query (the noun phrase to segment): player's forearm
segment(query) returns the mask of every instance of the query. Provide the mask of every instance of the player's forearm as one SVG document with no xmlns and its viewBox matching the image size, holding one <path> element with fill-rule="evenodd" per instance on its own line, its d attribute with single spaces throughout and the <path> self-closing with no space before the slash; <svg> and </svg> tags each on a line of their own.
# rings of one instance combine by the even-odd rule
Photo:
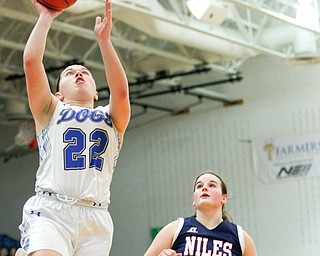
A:
<svg viewBox="0 0 320 256">
<path fill-rule="evenodd" d="M 42 62 L 43 56 L 44 54 L 47 35 L 51 26 L 53 20 L 51 16 L 43 14 L 44 15 L 40 15 L 36 24 L 30 35 L 25 47 L 24 52 L 24 63 L 27 64 L 31 62 L 32 63 L 36 62 L 37 61 Z"/>
<path fill-rule="evenodd" d="M 114 123 L 120 133 L 123 134 L 127 127 L 130 119 L 130 112 L 129 91 L 127 78 L 121 63 L 110 41 L 104 43 L 100 42 L 100 47 L 103 60 L 105 68 L 106 75 L 110 91 L 110 102 L 109 100 L 110 108 L 110 113 L 112 117 Z"/>
<path fill-rule="evenodd" d="M 26 80 L 26 85 L 28 94 L 28 98 L 31 111 L 37 123 L 45 121 L 46 124 L 49 117 L 49 107 L 53 106 L 51 100 L 53 96 L 52 96 L 50 88 L 42 61 L 45 49 L 46 38 L 49 30 L 52 23 L 52 17 L 45 14 L 40 14 L 39 18 L 32 31 L 27 42 L 24 52 L 24 57 L 23 61 Z"/>
<path fill-rule="evenodd" d="M 115 50 L 111 42 L 107 41 L 108 42 L 99 42 L 102 58 L 104 63 L 106 76 L 111 94 L 115 97 L 127 98 L 129 94 L 127 77 L 121 63 Z"/>
</svg>

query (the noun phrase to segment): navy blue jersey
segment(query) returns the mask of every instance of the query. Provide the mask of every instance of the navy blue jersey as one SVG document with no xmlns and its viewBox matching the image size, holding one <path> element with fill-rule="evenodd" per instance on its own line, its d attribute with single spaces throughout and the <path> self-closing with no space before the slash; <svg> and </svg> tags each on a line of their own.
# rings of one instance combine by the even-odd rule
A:
<svg viewBox="0 0 320 256">
<path fill-rule="evenodd" d="M 174 250 L 178 253 L 182 253 L 183 256 L 242 256 L 244 247 L 243 232 L 241 227 L 226 220 L 222 222 L 216 227 L 213 229 L 209 229 L 196 220 L 194 216 L 181 219 L 179 219 L 180 223 L 172 248 Z"/>
</svg>

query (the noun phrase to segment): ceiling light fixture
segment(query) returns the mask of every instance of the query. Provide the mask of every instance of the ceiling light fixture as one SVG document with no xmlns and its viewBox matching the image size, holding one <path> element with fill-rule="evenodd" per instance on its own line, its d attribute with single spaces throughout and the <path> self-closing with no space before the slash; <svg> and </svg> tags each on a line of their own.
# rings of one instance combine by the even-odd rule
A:
<svg viewBox="0 0 320 256">
<path fill-rule="evenodd" d="M 286 63 L 295 64 L 314 64 L 320 62 L 320 54 L 318 53 L 317 40 L 317 35 L 310 31 L 300 29 L 296 32 L 293 44 L 293 57 L 288 59 Z M 297 9 L 296 15 L 296 19 L 301 25 L 311 29 L 318 30 L 318 14 L 315 7 L 313 5 L 313 0 L 298 0 L 299 5 Z"/>
<path fill-rule="evenodd" d="M 223 21 L 224 21 L 227 14 L 227 8 L 225 7 L 221 4 L 214 0 L 188 0 L 187 5 L 189 9 L 193 16 L 199 20 L 212 23 L 213 24 L 217 25 L 221 25 Z"/>
<path fill-rule="evenodd" d="M 317 29 L 318 27 L 318 14 L 315 7 L 313 5 L 313 0 L 298 0 L 299 5 L 297 9 L 296 16 L 296 20 L 303 25 L 312 28 Z"/>
</svg>

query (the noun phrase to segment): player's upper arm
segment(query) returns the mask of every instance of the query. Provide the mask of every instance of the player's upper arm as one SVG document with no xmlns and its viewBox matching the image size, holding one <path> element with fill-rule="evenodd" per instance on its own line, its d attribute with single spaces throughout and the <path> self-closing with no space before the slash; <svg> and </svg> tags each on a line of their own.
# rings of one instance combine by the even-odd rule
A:
<svg viewBox="0 0 320 256">
<path fill-rule="evenodd" d="M 178 220 L 172 222 L 167 225 L 162 229 L 160 231 L 154 239 L 152 243 L 144 255 L 145 256 L 153 256 L 157 255 L 164 249 L 168 249 L 172 247 L 172 244 L 174 236 L 178 226 L 179 222 Z"/>
<path fill-rule="evenodd" d="M 243 256 L 257 256 L 256 248 L 253 240 L 248 233 L 244 231 L 243 233 L 244 233 L 245 250 Z"/>
<path fill-rule="evenodd" d="M 51 92 L 50 86 L 46 75 L 44 67 L 42 63 L 38 64 L 33 59 L 29 60 L 27 55 L 24 56 L 24 69 L 25 73 L 29 104 L 32 114 L 37 124 L 41 126 L 37 128 L 44 127 L 49 121 L 52 115 L 58 100 Z"/>
</svg>

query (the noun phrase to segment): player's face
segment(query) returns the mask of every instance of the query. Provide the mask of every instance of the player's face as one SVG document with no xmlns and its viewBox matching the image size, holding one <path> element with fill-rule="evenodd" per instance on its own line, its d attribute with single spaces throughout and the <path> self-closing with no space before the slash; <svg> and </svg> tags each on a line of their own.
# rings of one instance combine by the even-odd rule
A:
<svg viewBox="0 0 320 256">
<path fill-rule="evenodd" d="M 227 202 L 227 195 L 222 193 L 221 182 L 219 178 L 212 174 L 207 173 L 202 175 L 197 179 L 194 190 L 194 205 L 197 209 L 198 208 L 204 205 L 209 205 L 211 206 L 220 207 Z"/>
<path fill-rule="evenodd" d="M 60 80 L 60 92 L 64 98 L 73 99 L 73 98 L 78 99 L 88 100 L 97 99 L 96 85 L 91 73 L 88 69 L 81 65 L 73 65 L 68 67 L 61 73 Z"/>
</svg>

